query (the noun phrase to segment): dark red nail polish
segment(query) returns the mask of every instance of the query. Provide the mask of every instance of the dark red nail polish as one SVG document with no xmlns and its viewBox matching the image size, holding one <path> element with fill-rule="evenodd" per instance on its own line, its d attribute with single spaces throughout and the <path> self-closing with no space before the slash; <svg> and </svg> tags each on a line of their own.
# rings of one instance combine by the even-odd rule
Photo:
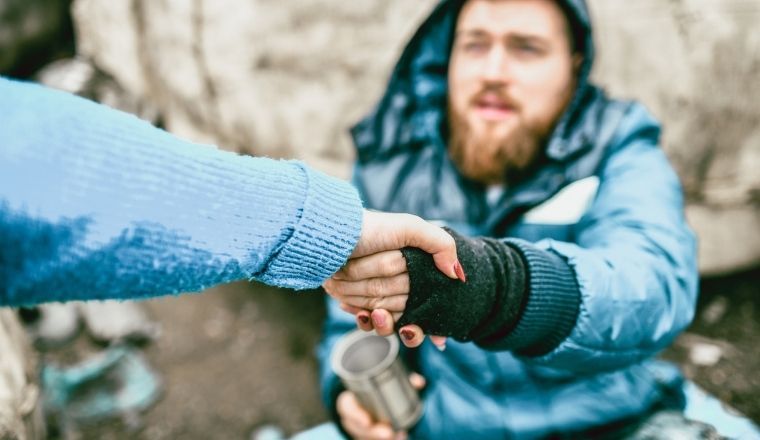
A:
<svg viewBox="0 0 760 440">
<path fill-rule="evenodd" d="M 402 329 L 400 332 L 401 336 L 407 341 L 411 341 L 414 339 L 415 335 L 411 330 L 406 329 Z"/>
<path fill-rule="evenodd" d="M 462 282 L 466 282 L 466 276 L 460 263 L 457 261 L 454 265 L 454 270 L 457 276 Z"/>
<path fill-rule="evenodd" d="M 358 318 L 362 324 L 368 324 L 370 320 L 370 318 L 366 315 L 358 315 Z"/>
</svg>

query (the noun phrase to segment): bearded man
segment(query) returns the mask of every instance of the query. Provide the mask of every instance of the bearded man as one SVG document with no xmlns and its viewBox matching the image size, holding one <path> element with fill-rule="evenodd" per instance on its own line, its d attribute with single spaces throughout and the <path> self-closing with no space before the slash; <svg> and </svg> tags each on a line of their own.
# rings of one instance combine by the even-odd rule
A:
<svg viewBox="0 0 760 440">
<path fill-rule="evenodd" d="M 689 421 L 683 412 L 692 384 L 684 380 L 676 367 L 652 358 L 692 322 L 698 290 L 695 239 L 684 218 L 682 189 L 659 144 L 660 126 L 639 103 L 613 100 L 588 82 L 594 54 L 588 10 L 581 0 L 472 0 L 441 2 L 405 48 L 379 106 L 352 130 L 358 154 L 354 180 L 369 208 L 412 213 L 447 224 L 455 238 L 466 283 L 436 275 L 431 258 L 415 250 L 395 251 L 351 261 L 323 287 L 364 325 L 385 331 L 395 321 L 403 340 L 416 338 L 405 326 L 416 323 L 425 333 L 450 337 L 444 352 L 427 343 L 404 354 L 409 365 L 426 379 L 423 416 L 408 434 L 417 439 L 487 439 L 510 438 L 676 438 L 716 435 L 710 426 Z M 329 354 L 338 337 L 353 328 L 354 318 L 331 301 L 321 353 L 324 398 L 342 432 L 352 438 L 385 439 L 407 435 L 375 421 L 329 369 Z"/>
</svg>

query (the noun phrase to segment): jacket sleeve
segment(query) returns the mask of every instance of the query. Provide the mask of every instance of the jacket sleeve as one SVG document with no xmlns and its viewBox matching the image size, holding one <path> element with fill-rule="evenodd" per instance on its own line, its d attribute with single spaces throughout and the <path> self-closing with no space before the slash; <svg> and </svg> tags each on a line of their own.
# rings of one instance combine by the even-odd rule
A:
<svg viewBox="0 0 760 440">
<path fill-rule="evenodd" d="M 641 361 L 664 348 L 691 322 L 695 311 L 698 283 L 695 237 L 687 225 L 684 216 L 682 190 L 678 179 L 658 145 L 659 127 L 642 107 L 634 107 L 619 129 L 617 137 L 600 172 L 600 186 L 595 200 L 577 226 L 576 239 L 573 243 L 545 240 L 524 247 L 532 247 L 553 254 L 567 263 L 575 277 L 580 294 L 580 307 L 569 335 L 548 353 L 537 356 L 523 356 L 524 361 L 537 365 L 578 373 L 589 373 L 619 368 Z M 532 280 L 541 278 L 542 268 L 529 264 L 532 292 L 518 328 L 525 333 L 531 325 L 539 324 L 541 314 L 548 310 L 530 306 L 530 302 L 551 299 L 552 292 L 545 286 L 536 289 Z"/>
<path fill-rule="evenodd" d="M 351 185 L 314 171 L 297 162 L 247 157 L 183 141 L 137 118 L 74 96 L 35 85 L 0 79 L 0 305 L 29 305 L 41 302 L 81 299 L 132 298 L 201 290 L 215 284 L 248 278 L 274 285 L 299 289 L 317 287 L 344 263 L 358 240 L 362 218 L 361 202 Z"/>
</svg>

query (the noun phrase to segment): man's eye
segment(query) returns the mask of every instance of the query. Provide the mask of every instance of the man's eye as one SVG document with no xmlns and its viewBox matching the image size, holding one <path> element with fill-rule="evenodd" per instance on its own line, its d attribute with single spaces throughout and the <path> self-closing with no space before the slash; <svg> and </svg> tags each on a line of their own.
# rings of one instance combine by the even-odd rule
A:
<svg viewBox="0 0 760 440">
<path fill-rule="evenodd" d="M 514 47 L 518 52 L 523 54 L 530 55 L 538 54 L 541 52 L 540 48 L 534 45 L 530 44 L 518 44 Z"/>
<path fill-rule="evenodd" d="M 464 43 L 462 47 L 463 47 L 464 51 L 471 53 L 479 53 L 487 50 L 488 46 L 486 43 L 480 42 L 466 42 L 468 43 Z"/>
</svg>

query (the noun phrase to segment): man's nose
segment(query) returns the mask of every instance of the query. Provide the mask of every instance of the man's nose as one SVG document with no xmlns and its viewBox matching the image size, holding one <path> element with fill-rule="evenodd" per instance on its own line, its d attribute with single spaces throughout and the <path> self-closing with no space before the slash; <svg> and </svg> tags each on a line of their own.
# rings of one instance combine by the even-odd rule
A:
<svg viewBox="0 0 760 440">
<path fill-rule="evenodd" d="M 505 52 L 502 48 L 495 47 L 489 52 L 484 66 L 483 77 L 484 80 L 490 82 L 508 82 L 509 78 L 509 63 Z"/>
</svg>

